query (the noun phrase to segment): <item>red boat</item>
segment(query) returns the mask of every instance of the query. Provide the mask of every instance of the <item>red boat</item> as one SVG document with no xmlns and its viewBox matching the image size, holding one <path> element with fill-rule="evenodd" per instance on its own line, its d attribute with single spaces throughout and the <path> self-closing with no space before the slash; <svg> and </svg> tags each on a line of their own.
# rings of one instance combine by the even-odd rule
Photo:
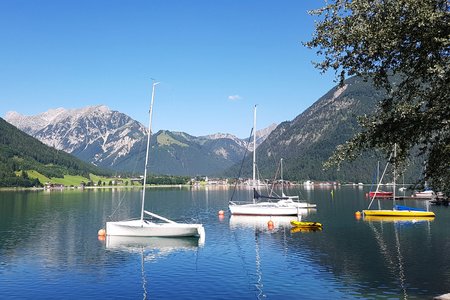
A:
<svg viewBox="0 0 450 300">
<path fill-rule="evenodd" d="M 376 191 L 372 191 L 368 193 L 368 196 L 371 198 L 375 197 L 382 198 L 391 197 L 393 196 L 393 192 L 380 191 L 374 192 Z"/>
</svg>

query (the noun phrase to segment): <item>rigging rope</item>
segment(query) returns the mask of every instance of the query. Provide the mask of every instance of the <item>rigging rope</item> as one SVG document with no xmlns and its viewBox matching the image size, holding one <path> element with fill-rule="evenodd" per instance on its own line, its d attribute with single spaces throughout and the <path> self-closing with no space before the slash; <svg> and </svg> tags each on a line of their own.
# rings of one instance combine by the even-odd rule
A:
<svg viewBox="0 0 450 300">
<path fill-rule="evenodd" d="M 244 163 L 246 155 L 248 151 L 248 145 L 250 144 L 250 140 L 252 136 L 253 132 L 253 128 L 252 128 L 250 133 L 249 138 L 247 142 L 247 146 L 245 150 L 243 159 L 242 160 L 238 176 L 236 179 L 235 185 L 233 191 L 230 201 L 231 203 L 233 200 L 233 198 L 235 194 L 239 178 L 241 177 L 241 175 Z M 255 149 L 254 150 L 255 152 Z"/>
<path fill-rule="evenodd" d="M 274 194 L 277 196 L 280 196 L 278 195 L 274 192 L 274 191 L 276 180 L 276 179 L 278 176 L 279 172 L 281 168 L 281 163 L 279 163 L 274 178 L 272 183 L 270 193 L 269 191 L 269 196 L 273 196 L 271 195 Z M 283 182 L 282 183 L 283 185 Z"/>
<path fill-rule="evenodd" d="M 369 204 L 368 208 L 369 210 L 373 202 L 376 197 L 376 194 L 379 190 L 379 188 L 386 172 L 390 161 L 393 155 L 393 153 L 391 153 L 387 163 L 386 164 L 385 168 L 379 182 L 378 183 L 373 197 L 372 198 L 370 203 Z M 395 199 L 394 200 L 395 202 Z"/>
</svg>

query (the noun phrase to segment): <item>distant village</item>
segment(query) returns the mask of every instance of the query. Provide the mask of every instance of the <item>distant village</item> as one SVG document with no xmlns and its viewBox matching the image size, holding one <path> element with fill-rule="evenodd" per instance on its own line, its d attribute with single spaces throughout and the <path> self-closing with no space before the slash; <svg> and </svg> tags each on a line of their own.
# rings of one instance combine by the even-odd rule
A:
<svg viewBox="0 0 450 300">
<path fill-rule="evenodd" d="M 255 184 L 251 178 L 225 178 L 202 176 L 195 176 L 184 182 L 172 183 L 160 183 L 148 182 L 147 185 L 168 186 L 176 186 L 185 185 L 194 187 L 215 186 L 236 186 L 272 185 L 297 186 L 302 185 L 306 188 L 321 187 L 327 187 L 340 186 L 341 182 L 331 181 L 326 181 L 314 182 L 309 180 L 302 182 L 283 180 L 270 180 L 266 179 L 257 181 Z M 57 189 L 63 189 L 70 188 L 75 189 L 94 188 L 127 187 L 140 187 L 143 183 L 143 176 L 124 179 L 120 177 L 113 178 L 104 181 L 100 180 L 96 182 L 90 181 L 82 182 L 78 185 L 73 185 L 67 186 L 62 184 L 47 182 L 44 185 L 44 189 L 48 190 Z M 363 183 L 341 183 L 345 185 L 363 186 Z"/>
</svg>

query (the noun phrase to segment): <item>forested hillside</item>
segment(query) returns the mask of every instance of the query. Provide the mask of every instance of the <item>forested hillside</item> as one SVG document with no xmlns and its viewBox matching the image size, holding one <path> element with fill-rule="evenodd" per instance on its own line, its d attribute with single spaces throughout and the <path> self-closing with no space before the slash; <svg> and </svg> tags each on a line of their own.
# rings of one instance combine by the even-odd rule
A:
<svg viewBox="0 0 450 300">
<path fill-rule="evenodd" d="M 374 113 L 378 102 L 384 97 L 383 93 L 373 87 L 372 83 L 357 77 L 347 79 L 343 88 L 336 87 L 332 89 L 301 114 L 297 116 L 294 120 L 281 123 L 268 137 L 257 150 L 257 158 L 258 170 L 263 177 L 269 178 L 275 176 L 276 171 L 280 158 L 284 158 L 284 174 L 286 179 L 293 180 L 316 180 L 329 181 L 333 180 L 369 183 L 373 181 L 375 169 L 379 160 L 383 166 L 386 161 L 383 153 L 367 152 L 355 161 L 350 163 L 344 163 L 340 169 L 324 169 L 323 164 L 331 155 L 338 145 L 345 143 L 352 135 L 360 129 L 356 116 Z M 420 160 L 416 158 L 405 172 L 405 181 L 414 182 L 419 179 L 421 173 Z M 243 170 L 245 175 L 249 177 L 251 170 L 251 152 L 245 162 Z M 226 173 L 230 176 L 238 173 L 238 165 Z M 386 179 L 392 180 L 392 177 Z"/>
<path fill-rule="evenodd" d="M 21 176 L 16 176 L 15 171 L 34 170 L 48 177 L 64 177 L 65 174 L 72 175 L 81 175 L 89 178 L 89 173 L 100 175 L 109 175 L 108 171 L 101 170 L 94 166 L 84 162 L 66 153 L 47 146 L 36 139 L 21 131 L 4 120 L 0 117 L 0 186 L 32 186 L 39 185 L 39 181 L 29 179 L 26 172 L 21 172 Z"/>
<path fill-rule="evenodd" d="M 182 132 L 173 132 L 165 130 L 161 130 L 152 135 L 151 144 L 152 151 L 149 156 L 149 168 L 153 173 L 158 174 L 190 176 L 203 175 L 215 175 L 239 161 L 245 148 L 235 140 L 228 138 L 215 138 L 195 137 Z M 122 157 L 116 159 L 115 166 L 118 170 L 143 171 L 145 156 L 145 144 L 146 140 L 142 140 L 141 143 L 137 143 L 131 150 L 129 155 Z"/>
</svg>

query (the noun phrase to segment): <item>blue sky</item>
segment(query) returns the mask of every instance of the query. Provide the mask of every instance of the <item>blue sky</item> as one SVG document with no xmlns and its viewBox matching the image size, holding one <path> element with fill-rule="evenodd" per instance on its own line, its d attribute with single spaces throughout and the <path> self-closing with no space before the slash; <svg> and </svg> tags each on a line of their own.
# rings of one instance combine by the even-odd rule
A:
<svg viewBox="0 0 450 300">
<path fill-rule="evenodd" d="M 154 111 L 154 130 L 165 129 L 185 132 L 197 136 L 220 132 L 232 133 L 242 138 L 248 136 L 252 125 L 252 111 L 254 103 L 258 105 L 258 128 L 293 119 L 334 86 L 334 73 L 321 74 L 310 62 L 318 59 L 313 51 L 302 46 L 301 42 L 309 40 L 314 30 L 314 19 L 306 11 L 324 5 L 322 0 L 301 1 L 297 0 L 282 1 L 250 0 L 207 1 L 157 0 L 136 1 L 102 0 L 91 1 L 3 0 L 0 4 L 0 117 L 8 111 L 15 111 L 27 115 L 34 115 L 56 107 L 75 108 L 103 104 L 114 110 L 118 110 L 147 125 L 151 88 L 151 78 L 155 78 L 162 83 L 157 87 Z"/>
</svg>

